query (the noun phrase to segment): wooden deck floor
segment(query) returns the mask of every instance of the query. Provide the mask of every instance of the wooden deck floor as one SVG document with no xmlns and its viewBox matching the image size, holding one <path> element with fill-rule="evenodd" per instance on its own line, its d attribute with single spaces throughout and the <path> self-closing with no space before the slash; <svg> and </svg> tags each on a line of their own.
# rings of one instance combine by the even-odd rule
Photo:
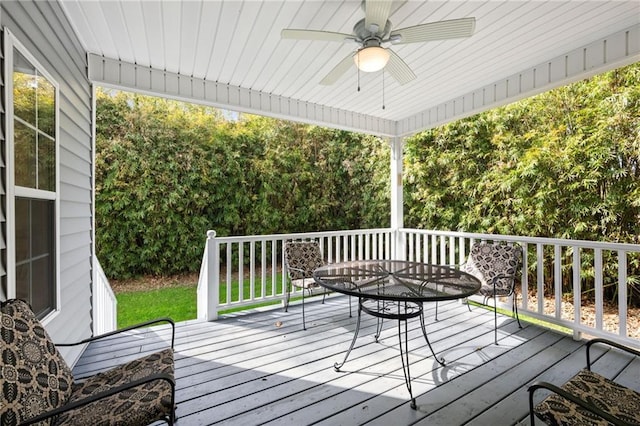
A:
<svg viewBox="0 0 640 426">
<path fill-rule="evenodd" d="M 435 362 L 420 331 L 418 319 L 410 322 L 409 340 L 413 391 L 417 398 L 418 410 L 410 409 L 399 355 L 396 322 L 386 322 L 379 344 L 374 341 L 376 319 L 364 314 L 357 344 L 341 372 L 334 372 L 333 363 L 342 360 L 352 338 L 357 318 L 349 318 L 348 297 L 339 296 L 328 298 L 324 305 L 318 302 L 306 303 L 307 331 L 301 329 L 301 306 L 292 306 L 287 314 L 280 309 L 226 317 L 214 322 L 184 322 L 177 325 L 175 345 L 178 425 L 235 424 L 304 425 L 309 424 L 334 425 L 493 425 L 528 424 L 527 386 L 537 379 L 563 383 L 586 364 L 583 345 L 562 334 L 524 323 L 521 330 L 511 318 L 499 317 L 499 345 L 493 344 L 493 313 L 476 307 L 471 313 L 459 302 L 440 303 L 438 322 L 433 321 L 434 305 L 425 306 L 429 337 L 437 354 L 445 357 L 447 364 L 444 368 Z M 155 328 L 90 345 L 74 369 L 75 375 L 86 375 L 167 345 L 167 329 Z M 619 352 L 597 349 L 594 370 L 640 391 L 640 359 L 623 356 Z"/>
</svg>

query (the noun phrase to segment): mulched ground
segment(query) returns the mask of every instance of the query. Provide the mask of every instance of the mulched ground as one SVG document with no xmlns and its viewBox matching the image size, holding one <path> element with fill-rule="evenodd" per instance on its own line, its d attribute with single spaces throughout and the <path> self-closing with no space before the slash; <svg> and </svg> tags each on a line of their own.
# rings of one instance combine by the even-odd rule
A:
<svg viewBox="0 0 640 426">
<path fill-rule="evenodd" d="M 189 273 L 189 274 L 161 277 L 150 276 L 132 279 L 122 280 L 110 280 L 110 284 L 114 293 L 133 292 L 154 290 L 163 288 L 185 286 L 197 286 L 198 280 L 198 273 Z"/>
</svg>

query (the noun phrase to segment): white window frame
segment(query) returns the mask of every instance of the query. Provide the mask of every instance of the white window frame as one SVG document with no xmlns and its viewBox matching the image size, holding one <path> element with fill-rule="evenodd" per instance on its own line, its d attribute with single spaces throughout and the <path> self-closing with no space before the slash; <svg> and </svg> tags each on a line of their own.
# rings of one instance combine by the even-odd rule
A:
<svg viewBox="0 0 640 426">
<path fill-rule="evenodd" d="M 59 144 L 60 134 L 59 118 L 60 114 L 60 107 L 59 84 L 47 71 L 42 65 L 15 36 L 10 30 L 4 28 L 5 89 L 6 146 L 6 210 L 7 248 L 6 252 L 7 260 L 7 298 L 16 298 L 16 235 L 15 231 L 16 221 L 15 215 L 16 197 L 23 197 L 54 201 L 54 248 L 55 252 L 54 261 L 55 276 L 54 305 L 52 310 L 40 321 L 45 324 L 58 315 L 61 305 L 60 286 L 60 153 L 60 148 Z M 42 75 L 54 86 L 55 94 L 55 192 L 31 188 L 20 187 L 15 185 L 14 113 L 13 82 L 14 49 L 18 50 L 37 70 Z"/>
</svg>

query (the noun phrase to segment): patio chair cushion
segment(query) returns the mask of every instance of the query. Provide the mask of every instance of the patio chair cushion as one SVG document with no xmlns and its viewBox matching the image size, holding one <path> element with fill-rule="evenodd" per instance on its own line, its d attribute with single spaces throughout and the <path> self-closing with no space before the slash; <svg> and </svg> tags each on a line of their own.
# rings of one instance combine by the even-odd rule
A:
<svg viewBox="0 0 640 426">
<path fill-rule="evenodd" d="M 166 416 L 170 416 L 172 412 L 172 390 L 168 382 L 161 380 L 156 380 L 151 382 L 132 388 L 65 413 L 59 417 L 57 424 L 76 425 L 144 425 Z M 86 398 L 96 393 L 158 373 L 165 373 L 174 378 L 174 369 L 173 350 L 168 348 L 88 378 L 86 381 L 74 384 L 69 403 Z"/>
<path fill-rule="evenodd" d="M 299 280 L 305 278 L 312 278 L 313 271 L 325 264 L 322 255 L 319 244 L 315 241 L 293 241 L 286 243 L 284 253 L 287 266 L 287 271 L 291 280 Z M 313 278 L 309 281 L 313 282 Z"/>
<path fill-rule="evenodd" d="M 640 393 L 616 383 L 594 372 L 584 369 L 562 386 L 563 389 L 583 400 L 598 407 L 604 411 L 631 425 L 640 425 L 640 419 L 638 415 L 640 411 Z M 585 409 L 556 394 L 552 394 L 534 408 L 535 415 L 550 425 L 609 425 L 608 422 Z"/>
<path fill-rule="evenodd" d="M 2 367 L 0 371 L 0 385 L 3 395 L 3 401 L 0 407 L 0 424 L 5 425 L 12 425 L 63 405 L 70 396 L 72 391 L 73 376 L 70 369 L 27 303 L 19 299 L 0 304 L 2 348 Z"/>
<path fill-rule="evenodd" d="M 494 297 L 493 278 L 499 275 L 505 275 L 513 278 L 499 278 L 496 281 L 495 295 L 500 296 L 510 295 L 514 281 L 522 256 L 522 250 L 520 246 L 495 243 L 477 243 L 472 246 L 467 262 L 461 268 L 481 280 L 482 286 L 478 293 L 488 297 Z"/>
</svg>

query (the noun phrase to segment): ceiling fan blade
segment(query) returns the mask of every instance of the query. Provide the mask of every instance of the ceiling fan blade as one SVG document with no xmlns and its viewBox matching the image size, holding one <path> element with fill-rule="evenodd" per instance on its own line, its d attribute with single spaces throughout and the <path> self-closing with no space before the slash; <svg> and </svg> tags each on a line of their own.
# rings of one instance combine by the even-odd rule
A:
<svg viewBox="0 0 640 426">
<path fill-rule="evenodd" d="M 356 39 L 352 34 L 314 30 L 296 29 L 283 29 L 281 32 L 281 38 L 288 39 L 322 41 L 333 41 L 342 42 L 348 39 Z"/>
<path fill-rule="evenodd" d="M 471 36 L 474 32 L 475 28 L 475 17 L 464 18 L 428 23 L 410 27 L 395 30 L 390 32 L 390 38 L 398 34 L 401 38 L 399 41 L 394 42 L 394 44 L 405 44 L 409 43 L 458 38 Z"/>
<path fill-rule="evenodd" d="M 365 28 L 373 32 L 377 33 L 385 28 L 390 12 L 393 1 L 391 0 L 365 0 Z M 372 31 L 371 26 L 372 24 L 377 25 L 377 30 Z"/>
<path fill-rule="evenodd" d="M 390 49 L 386 49 L 390 52 L 390 58 L 385 68 L 385 69 L 401 86 L 415 79 L 417 77 L 414 73 L 406 63 L 395 52 Z"/>
<path fill-rule="evenodd" d="M 335 83 L 354 65 L 353 58 L 353 53 L 351 53 L 336 65 L 320 82 L 321 85 L 331 85 Z"/>
</svg>

